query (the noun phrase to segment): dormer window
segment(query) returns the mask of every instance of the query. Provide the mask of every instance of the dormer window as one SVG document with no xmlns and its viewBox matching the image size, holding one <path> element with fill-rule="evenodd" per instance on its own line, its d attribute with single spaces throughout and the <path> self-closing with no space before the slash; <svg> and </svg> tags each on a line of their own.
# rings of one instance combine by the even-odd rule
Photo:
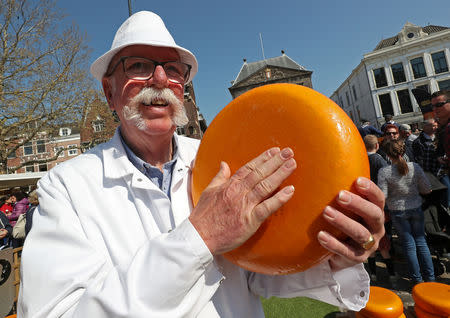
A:
<svg viewBox="0 0 450 318">
<path fill-rule="evenodd" d="M 411 39 L 412 38 L 414 37 L 414 33 L 411 32 L 407 34 L 407 37 Z"/>
<path fill-rule="evenodd" d="M 60 136 L 69 136 L 71 133 L 71 129 L 69 128 L 64 127 L 66 128 L 60 128 L 59 133 Z"/>
<path fill-rule="evenodd" d="M 270 79 L 271 77 L 271 71 L 268 67 L 265 71 L 265 75 L 267 79 Z"/>
</svg>

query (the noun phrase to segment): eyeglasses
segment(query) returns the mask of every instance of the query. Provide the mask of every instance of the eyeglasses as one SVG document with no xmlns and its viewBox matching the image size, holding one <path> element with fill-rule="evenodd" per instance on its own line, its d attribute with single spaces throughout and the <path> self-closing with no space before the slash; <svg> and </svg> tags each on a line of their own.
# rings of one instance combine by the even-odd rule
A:
<svg viewBox="0 0 450 318">
<path fill-rule="evenodd" d="M 387 132 L 384 134 L 389 135 L 397 135 L 400 133 L 396 132 Z"/>
<path fill-rule="evenodd" d="M 129 79 L 140 80 L 149 80 L 153 75 L 155 70 L 158 65 L 162 66 L 168 79 L 172 82 L 183 84 L 189 79 L 190 70 L 192 66 L 178 61 L 172 61 L 160 62 L 145 58 L 139 57 L 125 56 L 120 58 L 118 62 L 113 67 L 106 75 L 107 76 L 112 75 L 119 64 L 122 63 L 124 73 Z"/>
<path fill-rule="evenodd" d="M 435 104 L 430 105 L 433 107 L 431 108 L 438 108 L 443 106 L 448 103 L 450 103 L 450 99 L 448 99 L 444 102 L 439 102 Z"/>
</svg>

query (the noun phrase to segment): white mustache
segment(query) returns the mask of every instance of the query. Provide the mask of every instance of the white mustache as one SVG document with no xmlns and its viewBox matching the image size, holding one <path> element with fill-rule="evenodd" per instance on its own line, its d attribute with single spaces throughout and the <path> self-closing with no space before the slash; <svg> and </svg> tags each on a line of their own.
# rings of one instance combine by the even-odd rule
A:
<svg viewBox="0 0 450 318">
<path fill-rule="evenodd" d="M 188 120 L 183 104 L 169 88 L 160 89 L 156 89 L 152 87 L 145 87 L 134 97 L 130 100 L 129 105 L 125 105 L 123 108 L 124 119 L 131 122 L 140 130 L 145 130 L 146 126 L 145 121 L 139 109 L 139 105 L 142 103 L 147 105 L 151 105 L 153 100 L 162 101 L 168 105 L 167 107 L 171 107 L 173 111 L 172 120 L 175 126 L 183 126 L 187 124 Z"/>
</svg>

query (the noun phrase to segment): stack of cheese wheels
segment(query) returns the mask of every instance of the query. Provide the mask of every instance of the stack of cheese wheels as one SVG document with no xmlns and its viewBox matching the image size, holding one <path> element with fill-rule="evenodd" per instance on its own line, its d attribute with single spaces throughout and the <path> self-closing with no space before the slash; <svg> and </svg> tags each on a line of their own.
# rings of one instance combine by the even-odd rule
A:
<svg viewBox="0 0 450 318">
<path fill-rule="evenodd" d="M 289 202 L 268 218 L 254 235 L 240 247 L 225 254 L 226 258 L 237 265 L 254 272 L 276 275 L 293 273 L 305 270 L 325 259 L 330 254 L 318 242 L 317 235 L 320 230 L 325 230 L 343 239 L 345 236 L 327 223 L 321 214 L 326 205 L 337 206 L 335 200 L 340 190 L 351 190 L 358 176 L 369 177 L 369 164 L 364 144 L 356 127 L 352 121 L 338 105 L 320 93 L 303 86 L 291 84 L 273 84 L 256 88 L 245 93 L 228 104 L 216 117 L 208 128 L 200 144 L 192 174 L 192 198 L 196 205 L 202 192 L 217 173 L 222 160 L 228 163 L 232 173 L 271 147 L 290 147 L 294 152 L 298 169 L 280 186 L 294 185 L 295 193 Z"/>
<path fill-rule="evenodd" d="M 355 318 L 401 318 L 405 317 L 403 310 L 403 304 L 399 296 L 393 292 L 387 289 L 381 287 L 371 286 L 370 289 L 369 301 L 367 303 L 365 308 L 355 314 Z"/>
<path fill-rule="evenodd" d="M 439 283 L 433 282 L 427 282 L 415 285 L 412 292 L 412 296 L 415 302 L 415 311 L 418 318 L 437 318 L 450 317 L 450 286 L 446 284 Z"/>
</svg>

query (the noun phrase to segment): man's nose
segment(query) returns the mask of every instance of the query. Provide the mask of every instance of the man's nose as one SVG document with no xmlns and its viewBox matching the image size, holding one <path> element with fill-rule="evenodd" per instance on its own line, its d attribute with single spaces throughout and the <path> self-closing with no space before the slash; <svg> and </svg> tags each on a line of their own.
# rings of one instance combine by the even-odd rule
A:
<svg viewBox="0 0 450 318">
<path fill-rule="evenodd" d="M 151 85 L 157 88 L 164 88 L 168 87 L 168 80 L 167 75 L 164 69 L 161 65 L 157 65 L 154 70 L 153 75 L 149 80 Z"/>
</svg>

